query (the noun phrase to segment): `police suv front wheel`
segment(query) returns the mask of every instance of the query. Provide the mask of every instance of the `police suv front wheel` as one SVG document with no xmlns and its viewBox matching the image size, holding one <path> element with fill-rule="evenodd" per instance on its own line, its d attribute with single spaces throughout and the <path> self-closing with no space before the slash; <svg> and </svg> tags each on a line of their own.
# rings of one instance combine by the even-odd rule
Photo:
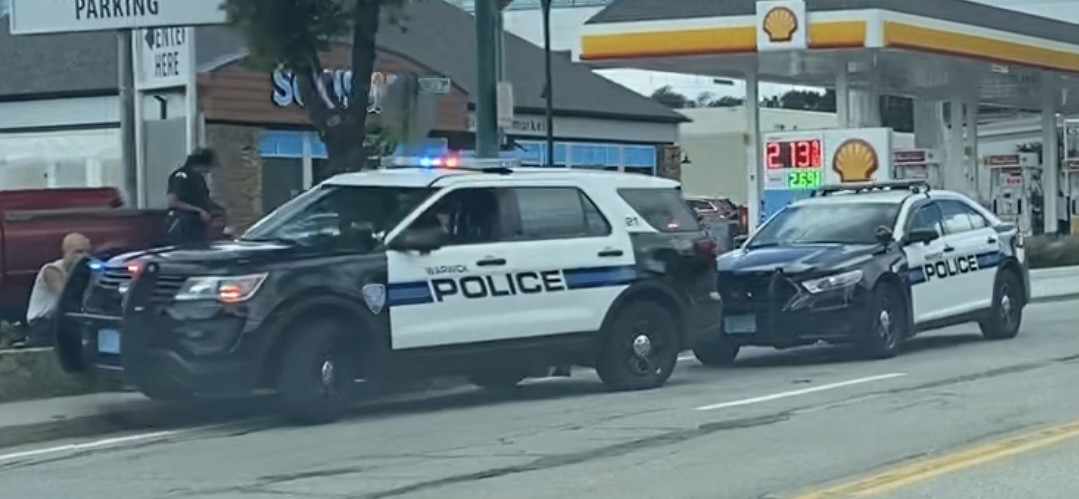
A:
<svg viewBox="0 0 1079 499">
<path fill-rule="evenodd" d="M 1021 326 L 1024 298 L 1019 278 L 1014 271 L 1006 269 L 997 275 L 994 286 L 992 306 L 984 318 L 978 322 L 984 338 L 992 340 L 1010 339 L 1016 337 Z"/>
<path fill-rule="evenodd" d="M 671 375 L 676 364 L 679 351 L 679 337 L 677 323 L 673 315 L 664 307 L 650 301 L 638 301 L 621 306 L 605 327 L 596 365 L 597 372 L 602 381 L 612 390 L 637 390 L 654 388 L 663 385 Z"/>
<path fill-rule="evenodd" d="M 277 379 L 277 393 L 287 416 L 295 422 L 303 424 L 321 424 L 337 420 L 350 401 L 355 378 L 358 372 L 357 358 L 347 336 L 337 322 L 324 320 L 306 326 L 304 331 L 297 331 L 284 350 Z"/>
</svg>

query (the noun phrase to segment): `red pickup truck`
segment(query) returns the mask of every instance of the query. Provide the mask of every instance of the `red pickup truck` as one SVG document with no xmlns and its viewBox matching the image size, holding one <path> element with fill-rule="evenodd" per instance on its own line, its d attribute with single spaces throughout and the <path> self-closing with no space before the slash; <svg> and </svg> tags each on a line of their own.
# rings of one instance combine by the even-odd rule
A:
<svg viewBox="0 0 1079 499">
<path fill-rule="evenodd" d="M 122 251 L 153 247 L 163 243 L 165 210 L 124 208 L 121 194 L 114 188 L 65 188 L 55 189 L 0 191 L 0 319 L 15 322 L 24 321 L 28 299 L 37 273 L 44 264 L 61 257 L 61 241 L 68 233 L 79 232 L 90 238 L 96 252 L 115 254 Z"/>
</svg>

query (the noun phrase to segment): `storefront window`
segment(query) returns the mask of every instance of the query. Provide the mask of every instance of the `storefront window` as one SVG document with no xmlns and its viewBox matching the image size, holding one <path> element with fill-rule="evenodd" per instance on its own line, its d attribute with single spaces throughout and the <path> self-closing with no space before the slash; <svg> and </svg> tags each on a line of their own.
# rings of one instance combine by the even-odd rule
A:
<svg viewBox="0 0 1079 499">
<path fill-rule="evenodd" d="M 21 133 L 0 135 L 0 190 L 100 186 L 122 188 L 124 184 L 124 172 L 120 157 L 120 139 L 118 129 L 36 133 Z"/>
</svg>

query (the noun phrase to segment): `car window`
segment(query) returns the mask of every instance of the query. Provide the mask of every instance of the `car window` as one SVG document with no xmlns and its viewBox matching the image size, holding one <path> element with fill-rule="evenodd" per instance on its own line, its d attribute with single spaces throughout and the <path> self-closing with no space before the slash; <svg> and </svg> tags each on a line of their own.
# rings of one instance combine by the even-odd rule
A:
<svg viewBox="0 0 1079 499">
<path fill-rule="evenodd" d="M 877 244 L 876 229 L 881 226 L 893 229 L 899 209 L 898 203 L 852 203 L 829 203 L 794 205 L 787 206 L 766 222 L 748 242 L 748 247 L 779 246 L 805 244 Z"/>
<path fill-rule="evenodd" d="M 949 200 L 943 200 L 938 202 L 942 215 L 942 222 L 944 230 L 946 234 L 957 234 L 969 231 L 974 230 L 974 225 L 971 215 L 973 211 L 967 206 L 959 201 Z"/>
<path fill-rule="evenodd" d="M 336 186 L 326 185 L 306 192 L 294 198 L 269 214 L 245 232 L 241 239 L 248 240 L 269 240 L 291 242 L 302 244 L 318 242 L 340 244 L 357 249 L 372 249 L 380 243 L 383 236 L 435 191 L 425 188 Z"/>
<path fill-rule="evenodd" d="M 583 192 L 576 188 L 548 187 L 510 188 L 515 200 L 519 223 L 511 239 L 518 240 L 527 240 L 601 236 L 609 234 L 610 226 L 599 210 Z"/>
<path fill-rule="evenodd" d="M 944 235 L 941 218 L 941 213 L 939 207 L 934 203 L 928 203 L 916 209 L 911 219 L 908 230 L 927 229 L 935 231 L 940 236 Z"/>
<path fill-rule="evenodd" d="M 619 189 L 619 194 L 637 213 L 646 222 L 660 232 L 675 232 L 696 231 L 700 230 L 700 225 L 695 215 L 683 200 L 680 192 L 673 188 L 637 188 L 633 189 Z"/>
<path fill-rule="evenodd" d="M 445 233 L 445 246 L 489 243 L 504 240 L 511 230 L 505 222 L 503 201 L 495 188 L 464 188 L 451 191 L 433 204 L 411 224 L 410 228 L 440 228 Z"/>
</svg>

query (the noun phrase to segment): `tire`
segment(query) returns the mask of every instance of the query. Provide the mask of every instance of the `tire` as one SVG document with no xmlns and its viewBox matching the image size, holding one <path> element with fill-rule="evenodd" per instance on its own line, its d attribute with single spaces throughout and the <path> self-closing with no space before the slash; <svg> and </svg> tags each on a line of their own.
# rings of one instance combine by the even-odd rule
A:
<svg viewBox="0 0 1079 499">
<path fill-rule="evenodd" d="M 672 313 L 659 304 L 648 301 L 635 301 L 620 307 L 602 331 L 603 339 L 597 358 L 596 369 L 599 376 L 609 389 L 616 391 L 640 390 L 661 387 L 670 377 L 676 364 L 680 348 L 678 325 Z"/>
<path fill-rule="evenodd" d="M 873 359 L 882 359 L 891 358 L 896 356 L 904 340 L 910 336 L 910 322 L 902 296 L 895 285 L 883 283 L 874 287 L 865 318 L 866 329 L 858 342 L 860 351 L 865 357 Z"/>
<path fill-rule="evenodd" d="M 285 414 L 291 420 L 300 424 L 322 424 L 332 422 L 340 418 L 352 397 L 355 377 L 359 370 L 357 352 L 352 349 L 343 328 L 335 321 L 321 321 L 313 324 L 305 331 L 296 333 L 284 350 L 276 383 L 278 396 Z"/>
<path fill-rule="evenodd" d="M 1023 294 L 1019 277 L 1014 270 L 1004 269 L 997 276 L 994 285 L 992 306 L 986 317 L 979 321 L 979 326 L 984 338 L 991 340 L 997 340 L 1010 339 L 1016 337 L 1020 330 L 1024 305 L 1023 300 Z"/>
<path fill-rule="evenodd" d="M 727 367 L 732 366 L 740 350 L 740 346 L 735 344 L 728 337 L 722 336 L 719 338 L 699 341 L 693 348 L 694 355 L 701 364 L 711 367 Z"/>
<path fill-rule="evenodd" d="M 528 376 L 511 371 L 492 371 L 490 372 L 475 373 L 469 376 L 469 381 L 482 389 L 496 393 L 508 393 L 514 391 L 520 382 Z"/>
</svg>

